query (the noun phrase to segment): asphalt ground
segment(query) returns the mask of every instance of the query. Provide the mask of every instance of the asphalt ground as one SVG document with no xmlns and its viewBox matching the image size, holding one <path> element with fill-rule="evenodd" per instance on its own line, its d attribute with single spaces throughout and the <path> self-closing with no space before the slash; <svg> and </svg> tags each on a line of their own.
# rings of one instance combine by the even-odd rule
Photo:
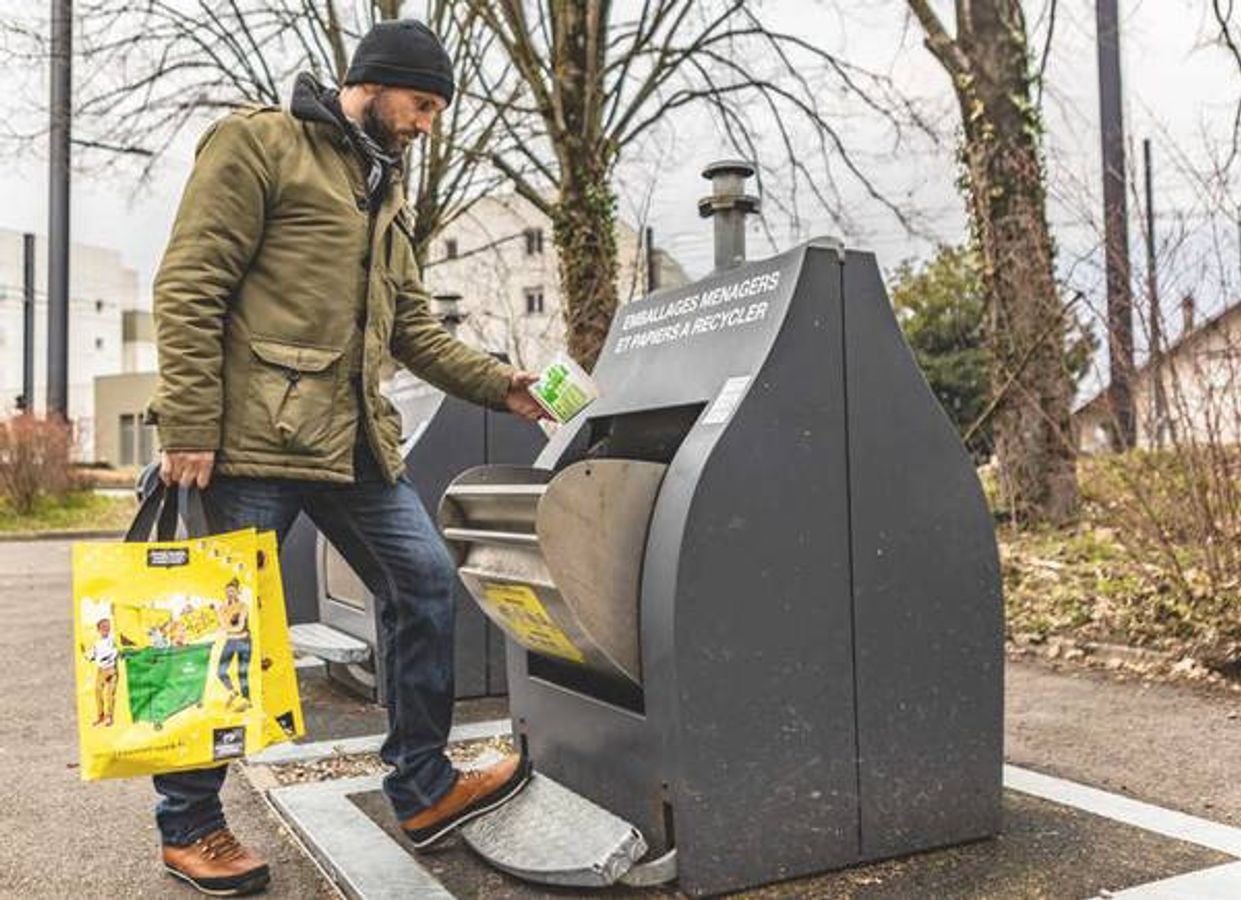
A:
<svg viewBox="0 0 1241 900">
<path fill-rule="evenodd" d="M 0 822 L 0 897 L 188 897 L 194 894 L 165 875 L 158 863 L 158 838 L 151 813 L 155 795 L 146 779 L 82 783 L 78 777 L 71 662 L 69 543 L 65 541 L 0 543 L 0 657 L 8 664 L 0 710 L 0 779 L 5 787 Z M 1241 826 L 1241 695 L 1168 684 L 1146 684 L 1113 676 L 1022 661 L 1007 666 L 1006 756 L 1010 762 L 1221 822 Z M 1000 839 L 839 873 L 814 882 L 811 893 L 784 884 L 752 896 L 947 897 L 964 896 L 1083 896 L 1209 865 L 1219 858 L 1212 853 L 1012 793 L 1006 799 L 1006 831 Z M 226 808 L 236 833 L 272 862 L 275 877 L 269 897 L 333 897 L 333 890 L 246 780 L 234 773 L 225 787 Z M 315 668 L 302 673 L 310 741 L 378 733 L 386 722 L 383 711 L 336 689 Z M 458 844 L 422 863 L 462 896 L 494 898 L 556 896 L 519 885 L 483 867 Z M 502 717 L 503 707 L 493 701 L 463 706 L 459 720 Z M 393 826 L 383 798 L 376 795 L 358 798 L 358 804 L 386 828 Z"/>
<path fill-rule="evenodd" d="M 1177 684 L 1145 682 L 1129 677 L 1036 662 L 1010 662 L 1007 668 L 1005 752 L 1008 762 L 1241 828 L 1241 693 Z"/>
</svg>

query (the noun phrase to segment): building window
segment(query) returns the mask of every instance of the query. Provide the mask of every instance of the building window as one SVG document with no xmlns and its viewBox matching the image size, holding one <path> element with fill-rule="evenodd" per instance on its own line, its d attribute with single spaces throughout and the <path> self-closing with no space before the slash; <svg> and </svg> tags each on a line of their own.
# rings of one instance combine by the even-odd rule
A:
<svg viewBox="0 0 1241 900">
<path fill-rule="evenodd" d="M 544 312 L 544 295 L 543 288 L 539 287 L 525 289 L 526 314 L 530 315 L 541 314 Z"/>
<path fill-rule="evenodd" d="M 95 337 L 95 348 L 98 350 L 102 350 L 104 347 L 104 339 L 101 337 Z"/>
<path fill-rule="evenodd" d="M 119 419 L 119 440 L 117 465 L 124 467 L 145 465 L 156 458 L 156 427 L 146 423 L 142 414 L 120 414 Z"/>
<path fill-rule="evenodd" d="M 133 466 L 137 462 L 135 457 L 137 438 L 136 417 L 131 414 L 121 414 L 119 418 L 119 466 Z"/>
<path fill-rule="evenodd" d="M 449 238 L 445 240 L 445 254 L 447 259 L 457 259 L 459 253 L 457 240 L 454 238 Z"/>
<path fill-rule="evenodd" d="M 104 307 L 104 301 L 100 300 L 95 300 L 95 310 L 97 314 L 102 314 Z"/>
<path fill-rule="evenodd" d="M 526 256 L 542 255 L 543 251 L 543 233 L 542 229 L 536 228 L 529 228 L 525 230 Z"/>
<path fill-rule="evenodd" d="M 137 420 L 141 423 L 138 428 L 138 465 L 145 465 L 155 460 L 156 456 L 155 446 L 157 433 L 155 426 L 146 424 L 140 415 Z"/>
</svg>

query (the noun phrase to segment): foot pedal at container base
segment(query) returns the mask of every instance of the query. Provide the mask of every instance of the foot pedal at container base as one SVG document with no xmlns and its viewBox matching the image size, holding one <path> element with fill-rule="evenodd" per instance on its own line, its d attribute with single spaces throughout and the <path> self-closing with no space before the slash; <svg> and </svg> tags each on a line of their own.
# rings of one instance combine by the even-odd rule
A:
<svg viewBox="0 0 1241 900">
<path fill-rule="evenodd" d="M 329 626 L 318 623 L 305 623 L 291 626 L 289 630 L 292 647 L 296 655 L 317 657 L 330 663 L 345 664 L 354 664 L 367 662 L 371 655 L 370 646 L 363 641 Z"/>
<path fill-rule="evenodd" d="M 549 778 L 536 773 L 523 791 L 501 808 L 462 827 L 461 834 L 469 846 L 492 866 L 523 880 L 550 885 L 580 887 L 604 887 L 617 883 L 659 884 L 676 878 L 675 858 L 671 853 L 652 863 L 639 866 L 638 861 L 647 851 L 647 843 L 639 831 L 631 824 Z"/>
</svg>

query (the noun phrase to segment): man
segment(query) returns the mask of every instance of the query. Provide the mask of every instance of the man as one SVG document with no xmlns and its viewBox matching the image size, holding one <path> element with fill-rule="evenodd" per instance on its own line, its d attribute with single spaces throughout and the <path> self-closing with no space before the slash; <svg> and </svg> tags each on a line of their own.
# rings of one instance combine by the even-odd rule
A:
<svg viewBox="0 0 1241 900">
<path fill-rule="evenodd" d="M 224 638 L 217 668 L 217 677 L 229 693 L 228 705 L 244 712 L 250 706 L 249 683 L 249 670 L 251 658 L 251 649 L 248 625 L 248 610 L 240 595 L 240 585 L 237 578 L 232 578 L 225 587 L 225 603 L 217 605 L 216 610 L 221 632 Z M 239 685 L 235 687 L 228 670 L 235 658 L 237 662 Z"/>
<path fill-rule="evenodd" d="M 537 420 L 542 412 L 527 390 L 537 375 L 517 371 L 455 340 L 432 318 L 412 260 L 401 173 L 402 152 L 452 100 L 454 84 L 449 57 L 433 33 L 416 21 L 379 23 L 359 44 L 339 94 L 301 75 L 288 110 L 250 109 L 218 121 L 202 139 L 153 292 L 161 377 L 149 411 L 160 432 L 165 483 L 205 487 L 215 531 L 252 526 L 284 535 L 300 510 L 307 513 L 380 600 L 379 627 L 389 689 L 389 733 L 380 755 L 393 767 L 384 789 L 415 848 L 430 846 L 465 821 L 509 800 L 529 779 L 529 766 L 515 755 L 479 772 L 456 773 L 443 752 L 452 716 L 453 563 L 402 469 L 399 415 L 378 389 L 380 363 L 389 353 L 414 373 L 454 395 Z M 266 865 L 236 840 L 226 825 L 219 799 L 224 767 L 156 777 L 164 864 L 170 873 L 207 893 L 233 895 L 261 889 L 269 879 Z"/>
</svg>

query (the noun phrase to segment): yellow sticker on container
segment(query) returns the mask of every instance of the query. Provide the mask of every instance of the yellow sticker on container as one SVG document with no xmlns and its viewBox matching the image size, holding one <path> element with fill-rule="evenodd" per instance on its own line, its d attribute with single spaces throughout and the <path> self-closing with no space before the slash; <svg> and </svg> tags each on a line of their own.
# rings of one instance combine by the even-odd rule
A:
<svg viewBox="0 0 1241 900">
<path fill-rule="evenodd" d="M 530 650 L 580 663 L 585 663 L 585 656 L 573 643 L 568 636 L 550 617 L 534 590 L 530 586 L 487 582 L 482 587 L 491 612 L 513 638 Z"/>
</svg>

